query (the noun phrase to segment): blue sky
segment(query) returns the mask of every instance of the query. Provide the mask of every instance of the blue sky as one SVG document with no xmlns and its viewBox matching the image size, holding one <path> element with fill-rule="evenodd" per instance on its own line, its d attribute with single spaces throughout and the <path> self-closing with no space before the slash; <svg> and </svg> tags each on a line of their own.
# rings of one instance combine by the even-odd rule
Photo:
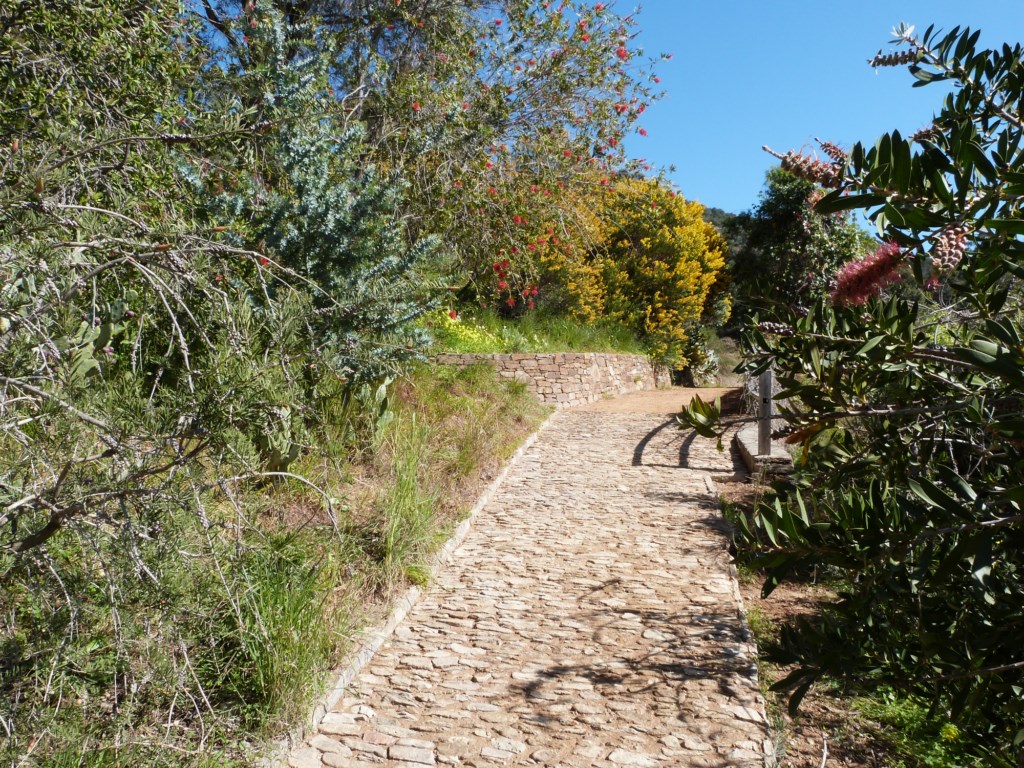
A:
<svg viewBox="0 0 1024 768">
<path fill-rule="evenodd" d="M 755 204 L 768 168 L 777 162 L 760 149 L 764 143 L 779 151 L 815 147 L 814 136 L 848 147 L 856 141 L 873 142 L 881 133 L 897 128 L 906 134 L 927 125 L 943 96 L 939 85 L 913 89 L 906 68 L 871 69 L 866 63 L 879 49 L 890 50 L 891 29 L 902 20 L 916 25 L 918 32 L 933 23 L 947 30 L 957 25 L 983 30 L 980 45 L 988 47 L 1024 41 L 1024 0 L 861 0 L 856 3 L 795 0 L 644 0 L 639 15 L 639 42 L 648 54 L 673 53 L 673 58 L 658 67 L 666 97 L 648 110 L 643 123 L 650 136 L 633 136 L 626 145 L 631 156 L 643 156 L 660 166 L 677 166 L 669 176 L 687 198 L 736 213 Z M 620 13 L 627 11 L 632 0 L 618 0 L 614 8 Z"/>
</svg>

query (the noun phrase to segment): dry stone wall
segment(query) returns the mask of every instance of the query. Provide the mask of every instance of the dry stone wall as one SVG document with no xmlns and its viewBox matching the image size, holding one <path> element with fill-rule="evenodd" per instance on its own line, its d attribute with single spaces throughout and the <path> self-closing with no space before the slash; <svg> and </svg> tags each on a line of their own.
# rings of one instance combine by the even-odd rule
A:
<svg viewBox="0 0 1024 768">
<path fill-rule="evenodd" d="M 494 366 L 501 377 L 523 382 L 542 401 L 562 408 L 596 401 L 607 395 L 614 395 L 657 388 L 657 373 L 647 357 L 637 355 L 586 353 L 538 353 L 534 354 L 442 354 L 437 357 L 437 363 L 464 366 L 485 362 Z"/>
</svg>

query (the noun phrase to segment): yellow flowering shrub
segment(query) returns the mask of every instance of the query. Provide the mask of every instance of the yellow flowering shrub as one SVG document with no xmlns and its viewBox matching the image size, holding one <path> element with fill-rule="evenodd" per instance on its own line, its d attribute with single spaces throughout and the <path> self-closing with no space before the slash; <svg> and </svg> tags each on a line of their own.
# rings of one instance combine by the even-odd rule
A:
<svg viewBox="0 0 1024 768">
<path fill-rule="evenodd" d="M 704 208 L 700 203 L 687 201 L 654 180 L 622 179 L 610 187 L 599 215 L 601 222 L 601 251 L 594 261 L 601 265 L 605 289 L 605 313 L 612 319 L 629 327 L 645 339 L 655 357 L 681 369 L 689 363 L 688 350 L 693 332 L 702 317 L 710 313 L 723 284 L 726 244 L 714 227 L 703 219 Z"/>
</svg>

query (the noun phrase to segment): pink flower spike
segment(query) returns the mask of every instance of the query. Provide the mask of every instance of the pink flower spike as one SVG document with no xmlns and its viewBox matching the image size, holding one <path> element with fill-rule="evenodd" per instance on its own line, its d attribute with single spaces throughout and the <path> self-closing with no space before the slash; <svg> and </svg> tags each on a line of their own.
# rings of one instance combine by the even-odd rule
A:
<svg viewBox="0 0 1024 768">
<path fill-rule="evenodd" d="M 845 263 L 836 275 L 836 287 L 830 295 L 834 304 L 842 306 L 857 306 L 865 303 L 880 292 L 885 287 L 900 279 L 897 269 L 903 260 L 903 255 L 899 246 L 891 241 L 881 244 L 873 253 L 862 259 Z"/>
</svg>

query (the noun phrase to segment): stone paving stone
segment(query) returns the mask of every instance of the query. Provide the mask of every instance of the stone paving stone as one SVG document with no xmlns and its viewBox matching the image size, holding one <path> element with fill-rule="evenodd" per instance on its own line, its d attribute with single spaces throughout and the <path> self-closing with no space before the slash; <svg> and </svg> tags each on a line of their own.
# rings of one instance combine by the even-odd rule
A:
<svg viewBox="0 0 1024 768">
<path fill-rule="evenodd" d="M 551 767 L 763 766 L 768 735 L 752 647 L 741 619 L 724 529 L 708 474 L 734 472 L 731 456 L 717 452 L 713 442 L 678 431 L 665 415 L 580 409 L 559 412 L 499 488 L 446 568 L 321 726 L 317 739 L 292 752 L 292 764 L 406 767 L 526 765 Z M 338 751 L 326 749 L 325 738 L 338 743 Z"/>
</svg>

